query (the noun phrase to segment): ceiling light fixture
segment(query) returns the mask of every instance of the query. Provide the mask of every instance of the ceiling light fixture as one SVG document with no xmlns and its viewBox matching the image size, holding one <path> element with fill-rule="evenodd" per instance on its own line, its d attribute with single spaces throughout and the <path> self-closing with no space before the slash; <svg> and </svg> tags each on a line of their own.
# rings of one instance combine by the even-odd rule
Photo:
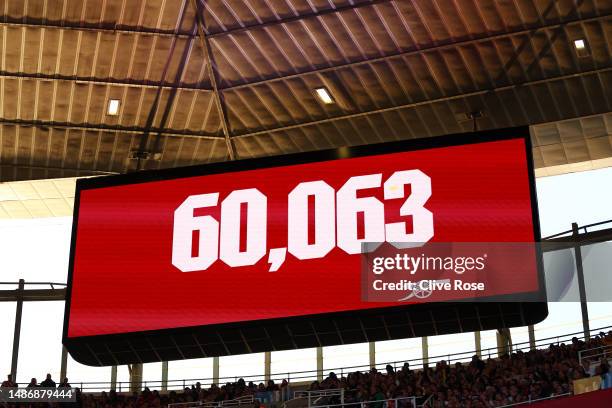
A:
<svg viewBox="0 0 612 408">
<path fill-rule="evenodd" d="M 574 46 L 578 57 L 586 57 L 589 55 L 589 51 L 587 43 L 585 39 L 577 39 L 575 40 L 574 41 Z"/>
<path fill-rule="evenodd" d="M 325 104 L 333 104 L 334 100 L 329 92 L 325 87 L 320 87 L 322 88 L 317 88 L 316 87 L 315 92 L 318 98 Z"/>
<path fill-rule="evenodd" d="M 108 105 L 107 114 L 113 116 L 114 116 L 118 115 L 120 103 L 121 102 L 117 99 L 110 99 Z"/>
</svg>

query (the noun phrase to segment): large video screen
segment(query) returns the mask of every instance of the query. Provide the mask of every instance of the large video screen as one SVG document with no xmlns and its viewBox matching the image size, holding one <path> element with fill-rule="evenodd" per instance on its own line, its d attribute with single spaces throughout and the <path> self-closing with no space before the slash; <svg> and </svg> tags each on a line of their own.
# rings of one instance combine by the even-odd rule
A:
<svg viewBox="0 0 612 408">
<path fill-rule="evenodd" d="M 538 232 L 530 148 L 526 128 L 473 137 L 449 137 L 296 155 L 78 180 L 64 339 L 206 326 L 217 327 L 262 321 L 395 307 L 398 303 L 365 301 L 361 295 L 360 272 L 364 242 L 535 242 Z M 536 292 L 541 289 L 536 264 L 521 279 L 509 279 L 503 289 L 492 295 Z"/>
</svg>

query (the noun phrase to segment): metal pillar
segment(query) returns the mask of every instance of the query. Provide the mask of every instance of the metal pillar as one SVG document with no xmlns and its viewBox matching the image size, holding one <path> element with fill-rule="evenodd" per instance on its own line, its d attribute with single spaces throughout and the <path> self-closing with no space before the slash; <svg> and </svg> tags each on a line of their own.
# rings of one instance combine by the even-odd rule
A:
<svg viewBox="0 0 612 408">
<path fill-rule="evenodd" d="M 369 362 L 370 368 L 374 368 L 376 364 L 376 353 L 375 342 L 369 342 Z"/>
<path fill-rule="evenodd" d="M 500 356 L 512 353 L 512 343 L 510 329 L 505 328 L 498 329 L 496 334 L 498 354 Z"/>
<path fill-rule="evenodd" d="M 130 381 L 130 392 L 138 392 L 142 390 L 143 366 L 140 362 L 136 364 L 128 365 Z"/>
<path fill-rule="evenodd" d="M 163 391 L 167 391 L 168 387 L 168 361 L 163 361 L 162 364 L 162 375 L 161 390 Z"/>
<path fill-rule="evenodd" d="M 482 354 L 481 337 L 481 333 L 480 331 L 476 331 L 474 332 L 474 336 L 475 346 L 476 356 L 480 359 L 482 358 Z"/>
<path fill-rule="evenodd" d="M 219 385 L 219 357 L 213 357 L 213 384 L 218 385 Z"/>
<path fill-rule="evenodd" d="M 60 382 L 64 380 L 67 376 L 67 360 L 68 354 L 67 350 L 63 345 L 62 347 L 61 361 L 60 372 L 60 376 L 59 380 Z"/>
<path fill-rule="evenodd" d="M 316 353 L 317 373 L 317 380 L 322 382 L 323 378 L 323 348 L 321 347 L 317 347 L 316 349 Z"/>
<path fill-rule="evenodd" d="M 117 366 L 115 365 L 114 364 L 111 368 L 111 382 L 110 389 L 116 391 L 117 389 Z"/>
<path fill-rule="evenodd" d="M 264 378 L 267 386 L 267 382 L 271 379 L 271 352 L 265 352 L 264 355 Z"/>
<path fill-rule="evenodd" d="M 16 315 L 15 320 L 14 333 L 12 354 L 11 371 L 12 378 L 14 382 L 17 382 L 17 372 L 19 349 L 20 337 L 21 323 L 22 319 L 23 299 L 23 295 L 25 282 L 24 279 L 19 279 L 19 283 L 17 293 Z"/>
<path fill-rule="evenodd" d="M 421 338 L 422 342 L 422 354 L 423 366 L 427 365 L 429 364 L 428 345 L 428 340 L 427 336 L 425 336 Z"/>
<path fill-rule="evenodd" d="M 528 325 L 528 330 L 529 340 L 530 350 L 532 350 L 532 351 L 536 349 L 535 337 L 535 333 L 534 326 L 532 325 Z"/>
<path fill-rule="evenodd" d="M 578 241 L 578 225 L 574 222 L 572 225 L 573 236 L 576 241 L 574 246 L 575 258 L 579 290 L 580 301 L 582 317 L 583 328 L 585 340 L 590 340 L 590 329 L 588 312 L 586 292 L 584 279 L 584 275 L 581 251 L 581 247 Z"/>
</svg>

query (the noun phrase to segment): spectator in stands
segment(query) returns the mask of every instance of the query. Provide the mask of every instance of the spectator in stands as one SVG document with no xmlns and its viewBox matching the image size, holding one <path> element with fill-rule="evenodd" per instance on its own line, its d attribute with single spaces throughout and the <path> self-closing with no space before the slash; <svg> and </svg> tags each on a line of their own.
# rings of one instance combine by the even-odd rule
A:
<svg viewBox="0 0 612 408">
<path fill-rule="evenodd" d="M 574 338 L 569 344 L 552 345 L 547 349 L 521 351 L 495 359 L 490 358 L 483 360 L 476 356 L 467 364 L 456 363 L 452 365 L 440 360 L 434 367 L 425 367 L 421 370 L 411 370 L 407 362 L 399 371 L 387 366 L 384 373 L 374 369 L 367 372 L 353 372 L 342 378 L 333 373 L 320 382 L 312 382 L 310 389 L 315 390 L 345 388 L 345 403 L 359 405 L 364 408 L 411 408 L 413 403 L 402 397 L 416 397 L 419 405 L 431 396 L 430 406 L 444 408 L 460 407 L 479 408 L 495 407 L 570 393 L 574 379 L 589 377 L 589 373 L 579 364 L 578 351 L 603 345 L 612 340 L 612 333 L 601 334 L 586 342 Z M 247 384 L 240 378 L 237 382 L 206 388 L 197 383 L 181 392 L 172 391 L 166 396 L 147 388 L 142 392 L 129 395 L 118 394 L 113 391 L 95 396 L 91 394 L 81 395 L 77 388 L 77 407 L 90 408 L 126 408 L 165 407 L 169 404 L 195 401 L 210 402 L 220 402 L 251 394 L 263 403 L 272 403 L 271 394 L 280 388 L 273 382 L 256 386 L 252 381 Z M 593 374 L 608 378 L 610 370 L 606 362 L 602 362 Z M 288 389 L 290 383 L 283 381 L 279 387 Z M 38 386 L 34 377 L 28 387 Z M 340 403 L 331 397 L 328 404 Z M 68 379 L 63 380 L 60 387 L 65 383 L 69 388 Z"/>
<path fill-rule="evenodd" d="M 68 378 L 64 378 L 59 385 L 58 388 L 71 388 L 71 386 L 69 382 L 68 383 Z"/>
<path fill-rule="evenodd" d="M 31 388 L 38 387 L 37 379 L 35 378 L 31 378 L 31 380 L 29 384 L 28 384 L 26 388 Z"/>
<path fill-rule="evenodd" d="M 10 388 L 17 387 L 17 384 L 13 381 L 12 376 L 10 373 L 7 377 L 7 381 L 6 379 L 1 385 L 1 387 L 6 388 Z"/>
<path fill-rule="evenodd" d="M 46 378 L 43 382 L 39 383 L 41 387 L 56 388 L 56 384 L 52 379 L 52 378 L 51 374 L 47 373 Z"/>
</svg>

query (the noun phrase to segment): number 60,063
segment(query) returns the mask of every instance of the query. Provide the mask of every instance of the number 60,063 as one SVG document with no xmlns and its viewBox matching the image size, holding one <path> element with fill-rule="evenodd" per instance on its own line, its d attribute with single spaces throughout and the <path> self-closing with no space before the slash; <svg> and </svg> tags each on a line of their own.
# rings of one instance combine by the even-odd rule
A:
<svg viewBox="0 0 612 408">
<path fill-rule="evenodd" d="M 348 254 L 357 254 L 362 252 L 361 242 L 381 243 L 386 241 L 398 247 L 415 242 L 426 242 L 434 236 L 433 215 L 424 205 L 431 195 L 431 179 L 419 169 L 395 171 L 383 184 L 384 200 L 405 198 L 404 185 L 411 185 L 411 192 L 399 209 L 400 216 L 412 216 L 413 232 L 407 234 L 405 222 L 385 223 L 385 203 L 374 197 L 356 197 L 359 190 L 381 187 L 382 173 L 350 177 L 337 192 L 323 180 L 300 182 L 287 196 L 287 249 L 292 255 L 301 260 L 322 258 L 337 246 Z M 232 191 L 221 203 L 220 222 L 212 216 L 194 216 L 194 209 L 218 206 L 219 192 L 189 196 L 174 212 L 172 262 L 180 271 L 187 272 L 205 270 L 219 259 L 231 267 L 254 265 L 267 253 L 267 196 L 255 188 Z M 241 208 L 244 204 L 247 210 L 246 225 L 246 250 L 240 251 Z M 314 240 L 309 242 L 308 232 L 309 216 L 309 199 L 312 195 L 314 199 Z M 358 239 L 358 213 L 363 213 L 364 237 Z M 192 247 L 194 230 L 199 234 L 195 255 Z M 373 250 L 376 246 L 369 246 L 368 250 Z"/>
</svg>

